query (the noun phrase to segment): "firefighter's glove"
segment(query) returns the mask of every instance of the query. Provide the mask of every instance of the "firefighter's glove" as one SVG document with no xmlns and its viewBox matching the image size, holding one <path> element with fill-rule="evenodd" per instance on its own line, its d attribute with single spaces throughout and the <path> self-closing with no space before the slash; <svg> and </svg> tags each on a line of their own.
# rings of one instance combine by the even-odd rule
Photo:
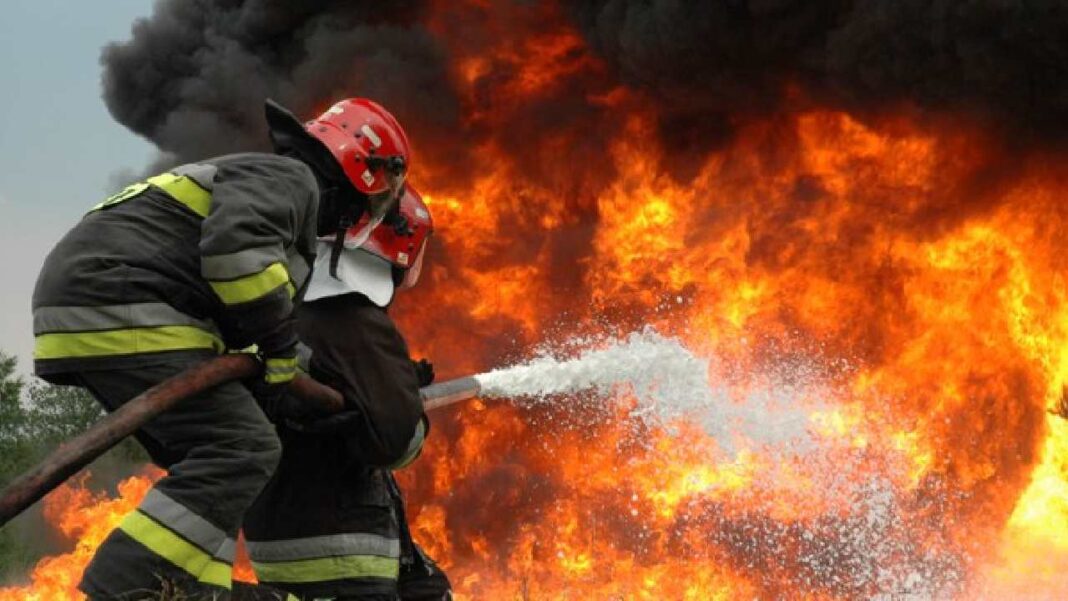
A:
<svg viewBox="0 0 1068 601">
<path fill-rule="evenodd" d="M 433 365 L 430 361 L 424 358 L 417 361 L 412 362 L 415 370 L 419 387 L 425 387 L 433 383 L 435 377 L 435 373 Z"/>
<path fill-rule="evenodd" d="M 295 377 L 298 369 L 297 352 L 297 345 L 298 341 L 295 330 L 295 322 L 292 315 L 282 320 L 273 328 L 257 341 L 258 355 L 263 366 L 262 373 L 263 384 L 284 389 Z"/>
<path fill-rule="evenodd" d="M 282 412 L 289 384 L 295 378 L 297 371 L 297 359 L 295 353 L 291 356 L 269 356 L 261 357 L 263 367 L 254 392 L 265 408 L 270 407 Z"/>
<path fill-rule="evenodd" d="M 295 342 L 287 347 L 271 349 L 269 343 L 267 348 L 261 347 L 256 356 L 260 361 L 261 367 L 260 372 L 249 384 L 249 389 L 269 415 L 283 413 L 284 401 L 290 384 L 297 375 L 297 346 Z"/>
<path fill-rule="evenodd" d="M 262 381 L 269 386 L 276 386 L 284 389 L 295 377 L 297 373 L 297 359 L 295 351 L 287 357 L 286 355 L 266 356 L 262 358 L 263 367 Z"/>
<path fill-rule="evenodd" d="M 258 375 L 246 383 L 248 387 L 269 417 L 276 418 L 292 413 L 290 406 L 295 400 L 291 397 L 287 398 L 288 385 L 296 377 L 298 366 L 296 347 L 294 346 L 284 351 L 277 351 L 273 355 L 257 354 L 262 367 Z"/>
</svg>

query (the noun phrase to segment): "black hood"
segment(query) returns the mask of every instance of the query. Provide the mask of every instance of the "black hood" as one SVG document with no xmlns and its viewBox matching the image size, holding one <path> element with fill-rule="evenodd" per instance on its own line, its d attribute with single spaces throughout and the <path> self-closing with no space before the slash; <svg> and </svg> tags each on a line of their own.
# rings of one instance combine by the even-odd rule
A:
<svg viewBox="0 0 1068 601">
<path fill-rule="evenodd" d="M 292 112 L 271 99 L 266 99 L 265 104 L 265 115 L 271 142 L 276 153 L 297 158 L 308 164 L 325 183 L 338 187 L 350 185 L 340 166 L 332 154 L 319 140 L 308 134 L 303 125 Z"/>
<path fill-rule="evenodd" d="M 306 131 L 303 124 L 289 110 L 269 98 L 265 103 L 265 114 L 271 142 L 276 153 L 298 159 L 310 166 L 319 183 L 320 197 L 318 216 L 318 235 L 333 234 L 354 222 L 366 203 L 366 198 L 355 189 L 328 148 Z"/>
</svg>

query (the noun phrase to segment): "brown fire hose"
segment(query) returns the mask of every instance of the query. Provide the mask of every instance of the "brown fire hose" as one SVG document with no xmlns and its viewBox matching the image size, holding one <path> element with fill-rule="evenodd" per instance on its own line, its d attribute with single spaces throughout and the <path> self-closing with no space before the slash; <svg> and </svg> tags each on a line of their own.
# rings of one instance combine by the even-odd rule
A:
<svg viewBox="0 0 1068 601">
<path fill-rule="evenodd" d="M 86 431 L 63 444 L 35 467 L 14 480 L 0 494 L 0 527 L 156 416 L 189 397 L 229 381 L 253 377 L 261 367 L 252 355 L 232 354 L 210 359 L 156 385 L 100 420 Z M 472 376 L 431 385 L 420 390 L 427 411 L 476 397 L 480 390 L 478 381 Z M 298 376 L 289 386 L 293 394 L 322 414 L 334 413 L 343 409 L 344 401 L 340 393 L 306 376 Z"/>
<path fill-rule="evenodd" d="M 131 434 L 153 418 L 189 397 L 229 381 L 252 377 L 261 368 L 254 356 L 245 354 L 231 354 L 217 357 L 192 367 L 156 385 L 101 419 L 86 431 L 63 444 L 35 467 L 10 483 L 0 495 L 0 526 L 2 526 L 64 481 Z M 307 377 L 299 376 L 289 385 L 294 394 L 324 413 L 338 412 L 343 406 L 343 399 L 338 392 Z"/>
</svg>

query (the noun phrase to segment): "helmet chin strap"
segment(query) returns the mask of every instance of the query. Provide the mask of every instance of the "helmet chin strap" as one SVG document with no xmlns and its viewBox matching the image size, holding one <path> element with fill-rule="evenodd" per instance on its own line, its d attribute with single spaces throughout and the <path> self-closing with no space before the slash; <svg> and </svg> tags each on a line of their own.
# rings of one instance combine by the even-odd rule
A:
<svg viewBox="0 0 1068 601">
<path fill-rule="evenodd" d="M 344 249 L 345 237 L 348 231 L 356 222 L 356 216 L 358 209 L 354 203 L 346 203 L 339 208 L 339 212 L 336 231 L 334 240 L 332 244 L 330 262 L 330 274 L 334 279 L 338 279 L 337 270 L 341 254 Z"/>
</svg>

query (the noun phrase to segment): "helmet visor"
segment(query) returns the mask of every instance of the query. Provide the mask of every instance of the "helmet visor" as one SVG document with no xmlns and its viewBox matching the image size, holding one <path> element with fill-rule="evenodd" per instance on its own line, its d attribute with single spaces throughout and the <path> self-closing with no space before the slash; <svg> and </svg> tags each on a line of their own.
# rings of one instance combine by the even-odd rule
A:
<svg viewBox="0 0 1068 601">
<path fill-rule="evenodd" d="M 343 245 L 347 249 L 353 249 L 361 247 L 369 238 L 373 230 L 380 225 L 384 216 L 374 217 L 372 214 L 368 219 L 362 220 L 357 224 L 349 229 L 346 233 Z"/>
<path fill-rule="evenodd" d="M 428 239 L 425 239 L 420 247 L 415 259 L 412 263 L 411 267 L 406 270 L 403 278 L 398 288 L 402 290 L 413 288 L 418 283 L 421 273 L 426 248 Z"/>
<path fill-rule="evenodd" d="M 372 231 L 381 224 L 389 212 L 399 206 L 399 200 L 403 193 L 405 177 L 403 173 L 395 174 L 387 170 L 387 180 L 389 188 L 381 192 L 368 195 L 367 214 L 366 221 L 362 219 L 348 231 L 343 245 L 349 249 L 361 247 L 368 239 Z"/>
</svg>

